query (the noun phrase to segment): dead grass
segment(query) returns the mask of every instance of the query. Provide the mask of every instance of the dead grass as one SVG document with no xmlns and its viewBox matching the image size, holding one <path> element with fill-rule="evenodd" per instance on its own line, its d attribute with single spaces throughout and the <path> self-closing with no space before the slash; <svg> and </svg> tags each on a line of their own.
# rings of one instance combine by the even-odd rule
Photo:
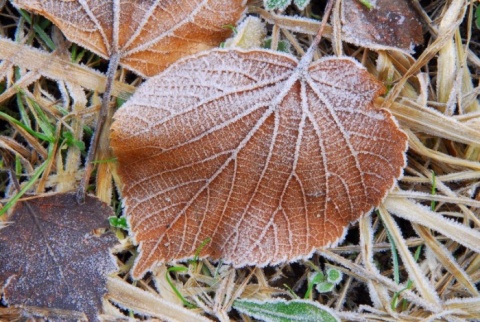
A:
<svg viewBox="0 0 480 322">
<path fill-rule="evenodd" d="M 172 270 L 173 265 L 164 265 L 140 281 L 130 281 L 127 273 L 137 252 L 125 232 L 117 230 L 120 243 L 116 250 L 120 268 L 118 274 L 110 278 L 103 318 L 113 320 L 133 314 L 138 318 L 145 316 L 161 319 L 200 320 L 200 313 L 217 320 L 251 320 L 231 309 L 234 300 L 240 298 L 268 299 L 274 297 L 294 298 L 305 294 L 308 278 L 315 270 L 335 267 L 344 273 L 342 282 L 333 292 L 324 294 L 313 292 L 310 298 L 334 309 L 342 320 L 395 321 L 444 320 L 451 321 L 474 320 L 480 316 L 480 295 L 478 289 L 480 278 L 480 107 L 479 102 L 480 32 L 474 24 L 474 1 L 422 1 L 426 36 L 425 44 L 414 57 L 391 51 L 376 52 L 343 44 L 344 52 L 357 58 L 382 81 L 392 83 L 390 93 L 376 102 L 392 111 L 409 138 L 408 164 L 404 176 L 376 212 L 362 218 L 350 230 L 345 242 L 334 248 L 320 250 L 310 261 L 275 267 L 234 269 L 226 265 L 204 261 L 175 265 L 183 269 Z M 72 60 L 73 48 L 56 28 L 38 16 L 28 23 L 29 13 L 22 16 L 6 1 L 0 1 L 0 111 L 22 122 L 21 126 L 1 116 L 0 149 L 3 155 L 0 187 L 3 194 L 2 205 L 6 205 L 16 193 L 6 171 L 11 168 L 22 187 L 30 183 L 29 193 L 41 194 L 50 191 L 68 191 L 76 188 L 83 171 L 84 151 L 80 142 L 88 144 L 105 85 L 105 77 L 97 70 L 105 70 L 107 63 L 78 47 Z M 319 24 L 282 17 L 273 18 L 257 9 L 251 9 L 269 21 L 278 23 L 272 31 L 290 40 L 298 52 L 306 48 Z M 99 162 L 89 190 L 118 210 L 120 201 L 113 185 L 118 182 L 114 162 Z M 142 80 L 121 69 L 117 74 L 112 96 L 117 106 L 131 95 Z M 178 292 L 196 309 L 184 309 L 180 298 L 166 279 L 167 274 Z M 332 43 L 326 39 L 322 44 L 320 54 L 332 54 Z M 109 161 L 111 156 L 108 146 L 101 146 L 100 159 Z M 9 319 L 14 310 L 3 309 L 0 314 Z M 53 137 L 50 143 L 34 132 Z M 45 35 L 32 28 L 35 24 Z M 295 33 L 299 28 L 305 33 Z"/>
</svg>

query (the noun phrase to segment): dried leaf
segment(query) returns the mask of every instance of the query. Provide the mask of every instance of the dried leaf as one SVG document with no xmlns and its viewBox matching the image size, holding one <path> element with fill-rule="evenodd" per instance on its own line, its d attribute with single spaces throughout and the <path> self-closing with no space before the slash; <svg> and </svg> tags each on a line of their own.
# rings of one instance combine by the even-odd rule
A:
<svg viewBox="0 0 480 322">
<path fill-rule="evenodd" d="M 84 312 L 90 321 L 95 320 L 102 303 L 102 298 L 106 291 L 106 275 L 116 269 L 116 265 L 108 249 L 116 243 L 116 238 L 108 233 L 101 236 L 93 234 L 94 229 L 108 227 L 107 217 L 114 214 L 110 207 L 93 197 L 87 197 L 84 205 L 77 204 L 74 193 L 71 194 L 57 194 L 18 202 L 9 220 L 12 224 L 0 230 L 0 285 L 4 286 L 4 299 L 8 305 L 41 307 Z"/>
<path fill-rule="evenodd" d="M 111 142 L 119 162 L 119 173 L 123 180 L 123 195 L 126 213 L 135 241 L 140 244 L 140 253 L 133 270 L 133 277 L 139 277 L 158 262 L 184 259 L 192 256 L 202 241 L 209 237 L 213 239 L 201 255 L 223 260 L 236 266 L 276 264 L 309 256 L 316 248 L 336 243 L 341 239 L 348 224 L 378 205 L 400 175 L 405 162 L 406 136 L 398 127 L 388 111 L 375 108 L 371 101 L 385 89 L 361 65 L 349 58 L 325 58 L 310 64 L 285 54 L 264 50 L 213 50 L 176 63 L 161 74 L 147 81 L 117 113 L 112 127 Z"/>
<path fill-rule="evenodd" d="M 19 7 L 45 16 L 57 25 L 64 33 L 68 39 L 87 48 L 104 58 L 108 58 L 116 53 L 120 55 L 120 64 L 144 76 L 153 76 L 175 61 L 184 56 L 215 47 L 229 36 L 230 30 L 223 28 L 224 25 L 235 24 L 241 17 L 245 8 L 244 0 L 195 0 L 174 1 L 160 0 L 152 1 L 130 0 L 123 1 L 111 0 L 93 1 L 49 0 L 45 1 L 35 0 L 14 0 L 13 3 Z"/>
<path fill-rule="evenodd" d="M 400 0 L 396 1 L 386 0 L 382 0 L 370 1 L 374 7 L 370 9 L 357 0 L 342 0 L 342 39 L 359 46 L 370 48 L 376 50 L 383 50 L 388 49 L 401 50 L 412 54 L 414 46 L 423 43 L 423 38 L 422 27 L 419 16 L 412 7 L 408 0 Z"/>
</svg>

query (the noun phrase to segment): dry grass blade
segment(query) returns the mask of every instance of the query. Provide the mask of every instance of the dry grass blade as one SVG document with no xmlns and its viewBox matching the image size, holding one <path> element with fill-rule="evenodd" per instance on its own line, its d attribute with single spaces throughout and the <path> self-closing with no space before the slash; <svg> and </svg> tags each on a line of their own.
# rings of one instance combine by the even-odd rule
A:
<svg viewBox="0 0 480 322">
<path fill-rule="evenodd" d="M 425 277 L 418 264 L 417 264 L 409 250 L 398 226 L 390 215 L 382 205 L 378 209 L 381 216 L 382 220 L 390 234 L 392 238 L 392 242 L 394 242 L 399 252 L 406 269 L 409 274 L 409 277 L 413 279 L 415 287 L 426 301 L 435 308 L 435 311 L 440 310 L 440 300 L 432 284 Z"/>
<path fill-rule="evenodd" d="M 8 61 L 17 66 L 34 71 L 40 75 L 55 80 L 67 81 L 87 89 L 103 93 L 105 89 L 106 77 L 101 73 L 85 66 L 72 62 L 53 53 L 49 53 L 35 49 L 29 46 L 20 44 L 4 38 L 0 38 L 0 60 Z M 115 80 L 112 91 L 112 95 L 127 100 L 136 89 L 132 86 Z M 1 102 L 14 93 L 6 92 L 1 94 Z"/>
<path fill-rule="evenodd" d="M 132 310 L 136 313 L 153 317 L 168 321 L 197 321 L 206 322 L 211 321 L 203 316 L 181 306 L 173 304 L 161 298 L 152 294 L 135 287 L 119 278 L 109 276 L 107 284 L 109 294 L 108 292 L 107 298 L 122 307 Z"/>
<path fill-rule="evenodd" d="M 480 232 L 464 225 L 445 218 L 437 213 L 431 211 L 426 207 L 417 204 L 404 198 L 387 198 L 384 203 L 385 208 L 392 213 L 409 221 L 417 223 L 439 232 L 453 240 L 477 252 L 480 252 Z"/>
<path fill-rule="evenodd" d="M 440 265 L 450 272 L 455 278 L 458 281 L 474 296 L 480 296 L 479 292 L 476 288 L 472 280 L 466 272 L 460 266 L 452 255 L 447 248 L 437 241 L 429 229 L 417 224 L 413 224 L 413 226 L 418 235 L 424 240 L 427 247 L 434 252 L 438 260 Z"/>
<path fill-rule="evenodd" d="M 404 102 L 402 103 L 393 103 L 389 108 L 392 113 L 408 129 L 421 131 L 435 136 L 480 147 L 480 133 L 477 128 L 470 126 L 466 123 L 460 122 L 437 111 L 431 108 L 421 106 L 412 102 Z M 381 98 L 376 101 L 380 104 L 383 104 L 384 100 Z"/>
<path fill-rule="evenodd" d="M 373 238 L 374 236 L 370 217 L 364 217 L 359 220 L 360 236 L 360 245 L 362 253 L 362 258 L 365 268 L 369 271 L 379 275 L 381 274 L 374 263 L 374 255 L 373 246 L 374 242 Z M 397 314 L 390 307 L 391 298 L 386 287 L 377 281 L 369 280 L 368 282 L 372 299 L 374 306 L 386 308 L 391 315 L 397 318 Z"/>
</svg>

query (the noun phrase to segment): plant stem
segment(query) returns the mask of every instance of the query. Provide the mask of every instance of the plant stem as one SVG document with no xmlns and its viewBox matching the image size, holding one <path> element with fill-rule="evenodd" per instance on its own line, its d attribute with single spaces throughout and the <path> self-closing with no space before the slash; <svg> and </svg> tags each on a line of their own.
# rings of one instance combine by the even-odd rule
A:
<svg viewBox="0 0 480 322">
<path fill-rule="evenodd" d="M 302 64 L 309 65 L 312 60 L 314 51 L 315 51 L 322 37 L 323 31 L 326 25 L 331 12 L 333 7 L 333 5 L 336 0 L 329 0 L 326 6 L 322 21 L 320 28 L 315 37 L 312 43 L 306 53 L 302 58 L 301 63 Z"/>
<path fill-rule="evenodd" d="M 109 106 L 114 80 L 115 73 L 119 64 L 120 54 L 116 52 L 111 55 L 107 74 L 106 87 L 102 99 L 102 105 L 97 120 L 96 128 L 92 138 L 90 146 L 85 163 L 85 171 L 76 194 L 77 202 L 81 204 L 84 203 L 87 186 L 94 166 L 93 162 L 95 157 L 99 140 L 101 136 L 102 130 L 107 120 L 107 117 L 109 113 Z"/>
</svg>

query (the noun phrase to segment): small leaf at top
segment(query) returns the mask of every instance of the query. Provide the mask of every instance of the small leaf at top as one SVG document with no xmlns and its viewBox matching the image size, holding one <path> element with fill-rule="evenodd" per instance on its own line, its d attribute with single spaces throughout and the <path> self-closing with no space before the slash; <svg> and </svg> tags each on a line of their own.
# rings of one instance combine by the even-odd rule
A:
<svg viewBox="0 0 480 322">
<path fill-rule="evenodd" d="M 230 35 L 231 31 L 221 27 L 228 24 L 236 24 L 245 10 L 245 0 L 193 0 L 173 1 L 161 0 L 151 1 L 129 0 L 76 1 L 66 0 L 14 0 L 13 3 L 18 7 L 38 13 L 53 21 L 64 33 L 69 40 L 82 46 L 107 59 L 115 53 L 120 54 L 120 64 L 144 76 L 153 76 L 181 57 L 217 46 Z"/>
<path fill-rule="evenodd" d="M 318 283 L 315 287 L 317 291 L 317 292 L 322 293 L 326 293 L 331 292 L 334 288 L 335 284 L 331 282 L 320 282 L 322 283 Z"/>
<path fill-rule="evenodd" d="M 290 4 L 292 0 L 264 0 L 264 5 L 265 9 L 270 10 L 284 10 Z"/>
<path fill-rule="evenodd" d="M 244 49 L 249 49 L 256 48 L 260 47 L 266 35 L 266 30 L 265 23 L 256 17 L 250 16 L 243 20 L 240 24 L 237 29 L 233 37 L 226 40 L 223 48 L 238 47 Z"/>
<path fill-rule="evenodd" d="M 310 2 L 310 0 L 294 0 L 294 4 L 296 5 L 298 9 L 302 10 L 306 8 L 306 7 Z"/>
<path fill-rule="evenodd" d="M 406 137 L 387 110 L 376 108 L 372 102 L 385 88 L 359 64 L 350 58 L 324 58 L 310 64 L 293 56 L 269 50 L 253 50 L 249 51 L 216 49 L 193 56 L 178 62 L 162 73 L 146 81 L 116 113 L 112 127 L 111 144 L 118 159 L 119 173 L 124 184 L 122 191 L 125 214 L 135 242 L 139 244 L 139 255 L 133 269 L 133 278 L 139 278 L 157 263 L 191 258 L 199 244 L 208 237 L 212 241 L 201 251 L 201 257 L 220 259 L 235 266 L 276 264 L 308 257 L 318 248 L 337 243 L 344 235 L 348 225 L 380 203 L 400 175 L 405 164 Z"/>
<path fill-rule="evenodd" d="M 395 1 L 387 0 L 382 0 L 370 1 L 375 6 L 367 7 L 359 0 L 343 0 L 341 14 L 342 18 L 342 39 L 350 43 L 360 46 L 370 48 L 376 50 L 397 50 L 412 53 L 415 45 L 420 45 L 423 41 L 423 36 L 422 27 L 418 13 L 414 10 L 408 0 L 399 0 Z"/>
<path fill-rule="evenodd" d="M 17 203 L 8 221 L 13 223 L 0 230 L 0 284 L 3 288 L 6 305 L 66 310 L 81 312 L 87 316 L 89 321 L 97 320 L 97 316 L 102 306 L 102 299 L 106 291 L 106 275 L 115 270 L 116 265 L 108 249 L 116 243 L 116 238 L 110 234 L 98 236 L 92 232 L 96 229 L 109 227 L 107 217 L 114 214 L 110 207 L 95 198 L 87 196 L 84 205 L 77 204 L 74 194 L 57 194 L 49 196 L 35 198 Z"/>
<path fill-rule="evenodd" d="M 332 268 L 328 268 L 326 271 L 327 278 L 328 282 L 335 283 L 333 284 L 338 284 L 341 280 L 343 276 L 342 272 L 336 269 Z"/>
<path fill-rule="evenodd" d="M 296 300 L 286 301 L 282 299 L 277 299 L 265 301 L 252 300 L 248 300 L 236 300 L 233 305 L 236 310 L 240 312 L 260 320 L 270 322 L 289 322 L 293 321 L 312 322 L 339 322 L 340 320 L 331 309 L 326 306 L 322 305 L 317 302 L 306 300 Z"/>
<path fill-rule="evenodd" d="M 475 11 L 475 22 L 477 29 L 480 29 L 480 5 L 477 5 L 477 7 Z"/>
</svg>

